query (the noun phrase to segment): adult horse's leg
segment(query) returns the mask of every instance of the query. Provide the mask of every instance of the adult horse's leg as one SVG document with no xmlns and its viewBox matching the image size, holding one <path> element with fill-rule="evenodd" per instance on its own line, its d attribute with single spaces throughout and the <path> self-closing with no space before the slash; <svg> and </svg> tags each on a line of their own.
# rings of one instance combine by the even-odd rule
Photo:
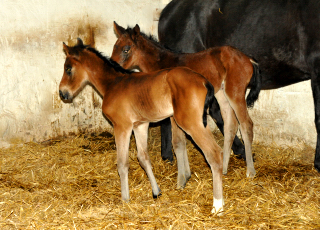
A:
<svg viewBox="0 0 320 230">
<path fill-rule="evenodd" d="M 184 131 L 179 128 L 176 123 L 173 117 L 171 117 L 172 133 L 172 143 L 175 154 L 176 154 L 178 171 L 177 184 L 177 188 L 184 188 L 187 182 L 191 176 L 191 173 L 188 158 L 186 146 L 186 137 Z"/>
<path fill-rule="evenodd" d="M 163 160 L 169 160 L 171 163 L 173 160 L 172 144 L 171 142 L 172 138 L 171 123 L 169 118 L 168 118 L 160 122 L 161 126 L 161 155 Z"/>
<path fill-rule="evenodd" d="M 137 156 L 140 163 L 140 164 L 145 171 L 150 181 L 154 198 L 157 198 L 160 194 L 161 196 L 161 191 L 157 183 L 153 173 L 151 164 L 150 159 L 148 153 L 147 145 L 148 131 L 149 123 L 145 123 L 133 128 L 136 141 L 137 149 Z"/>
<path fill-rule="evenodd" d="M 317 171 L 320 172 L 320 57 L 318 57 L 313 61 L 314 69 L 311 76 L 311 83 L 313 95 L 315 111 L 315 124 L 317 132 L 317 140 L 315 156 L 314 162 L 314 166 Z"/>
<path fill-rule="evenodd" d="M 217 126 L 223 135 L 224 135 L 224 123 L 221 113 L 220 107 L 216 99 L 214 97 L 212 106 L 209 108 L 209 112 L 210 116 L 214 119 Z M 232 147 L 231 147 L 235 155 L 246 160 L 245 152 L 245 148 L 243 144 L 236 134 L 234 137 L 234 139 L 232 142 Z"/>
<path fill-rule="evenodd" d="M 114 132 L 117 151 L 117 164 L 118 172 L 120 177 L 121 185 L 121 195 L 123 200 L 127 201 L 130 199 L 129 192 L 128 174 L 129 164 L 129 155 L 128 153 L 129 149 L 130 135 L 131 137 L 132 128 L 125 127 L 120 125 L 115 125 L 114 128 Z"/>
</svg>

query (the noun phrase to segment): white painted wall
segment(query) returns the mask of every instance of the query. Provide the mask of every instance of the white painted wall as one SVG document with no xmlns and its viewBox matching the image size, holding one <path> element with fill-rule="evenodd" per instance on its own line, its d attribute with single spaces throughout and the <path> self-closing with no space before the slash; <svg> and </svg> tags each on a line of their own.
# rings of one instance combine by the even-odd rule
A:
<svg viewBox="0 0 320 230">
<path fill-rule="evenodd" d="M 111 55 L 113 43 L 117 40 L 113 31 L 112 22 L 114 21 L 123 26 L 139 24 L 143 32 L 156 34 L 158 21 L 154 21 L 160 11 L 170 0 L 88 0 L 35 0 L 31 1 L 17 0 L 2 0 L 0 4 L 0 113 L 0 145 L 4 145 L 14 139 L 20 139 L 24 141 L 43 141 L 55 136 L 75 132 L 81 129 L 88 129 L 94 131 L 112 130 L 102 115 L 101 110 L 101 100 L 91 87 L 87 87 L 70 105 L 62 103 L 58 94 L 58 86 L 62 76 L 65 57 L 62 51 L 62 41 L 71 44 L 80 36 L 85 41 L 89 39 L 91 31 L 94 31 L 96 48 L 107 55 Z M 313 121 L 314 113 L 310 82 L 306 82 L 277 90 L 263 92 L 254 109 L 250 111 L 255 124 L 255 139 L 262 142 L 269 141 L 288 143 L 302 141 L 314 145 L 316 134 Z"/>
<path fill-rule="evenodd" d="M 255 140 L 262 142 L 269 143 L 274 142 L 280 144 L 293 145 L 305 143 L 315 147 L 316 145 L 316 131 L 314 123 L 314 107 L 310 81 L 307 81 L 296 84 L 275 90 L 267 90 L 261 91 L 259 98 L 253 109 L 249 111 L 254 123 L 254 130 Z"/>
<path fill-rule="evenodd" d="M 0 140 L 3 144 L 13 138 L 28 141 L 34 140 L 39 141 L 45 140 L 59 134 L 67 134 L 71 132 L 76 132 L 80 129 L 87 128 L 94 130 L 111 129 L 101 114 L 100 104 L 101 100 L 92 88 L 88 87 L 70 104 L 61 103 L 58 93 L 58 86 L 62 76 L 65 58 L 62 48 L 62 42 L 74 42 L 78 36 L 85 40 L 93 28 L 96 48 L 107 55 L 111 55 L 113 45 L 116 40 L 113 30 L 113 20 L 124 26 L 139 24 L 143 30 L 149 33 L 156 33 L 156 24 L 153 20 L 155 8 L 163 8 L 161 0 L 94 0 L 90 1 L 82 0 L 35 0 L 30 2 L 22 0 L 2 0 L 0 4 L 0 68 L 1 72 L 0 83 Z"/>
</svg>

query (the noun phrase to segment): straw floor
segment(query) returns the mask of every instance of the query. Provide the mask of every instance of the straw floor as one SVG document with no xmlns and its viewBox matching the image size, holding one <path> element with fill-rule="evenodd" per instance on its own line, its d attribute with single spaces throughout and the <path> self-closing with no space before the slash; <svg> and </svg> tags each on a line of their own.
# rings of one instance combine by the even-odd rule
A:
<svg viewBox="0 0 320 230">
<path fill-rule="evenodd" d="M 7 149 L 0 149 L 0 229 L 320 229 L 320 175 L 313 167 L 314 149 L 307 146 L 286 147 L 274 145 L 267 146 L 255 143 L 253 147 L 257 176 L 253 179 L 247 179 L 245 162 L 234 157 L 231 158 L 228 175 L 224 176 L 223 182 L 225 203 L 225 214 L 219 217 L 210 213 L 212 206 L 212 182 L 210 170 L 202 154 L 188 140 L 188 149 L 192 175 L 184 190 L 176 190 L 177 163 L 163 162 L 160 155 L 160 135 L 158 126 L 150 129 L 149 152 L 157 181 L 162 191 L 162 196 L 155 200 L 152 196 L 151 187 L 146 175 L 137 161 L 134 138 L 131 139 L 129 180 L 131 201 L 127 203 L 121 202 L 120 183 L 116 165 L 116 155 L 114 139 L 111 135 L 100 135 L 84 134 L 74 137 L 62 138 L 41 143 L 31 143 L 17 144 Z M 216 137 L 220 146 L 222 146 L 223 138 L 216 133 Z"/>
</svg>

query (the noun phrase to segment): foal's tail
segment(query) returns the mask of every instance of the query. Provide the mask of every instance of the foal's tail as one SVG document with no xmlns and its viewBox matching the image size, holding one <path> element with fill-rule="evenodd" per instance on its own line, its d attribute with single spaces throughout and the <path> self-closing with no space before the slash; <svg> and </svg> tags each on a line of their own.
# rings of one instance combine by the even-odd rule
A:
<svg viewBox="0 0 320 230">
<path fill-rule="evenodd" d="M 260 91 L 262 87 L 262 77 L 260 73 L 259 64 L 253 60 L 251 59 L 249 60 L 251 61 L 253 68 L 253 74 L 250 83 L 251 88 L 249 93 L 246 99 L 247 105 L 250 108 L 252 108 L 254 104 L 254 103 L 258 98 Z"/>
<path fill-rule="evenodd" d="M 206 128 L 207 125 L 207 113 L 209 106 L 212 106 L 214 98 L 214 88 L 210 82 L 206 82 L 205 87 L 207 88 L 207 92 L 205 100 L 203 115 L 203 123 Z"/>
</svg>

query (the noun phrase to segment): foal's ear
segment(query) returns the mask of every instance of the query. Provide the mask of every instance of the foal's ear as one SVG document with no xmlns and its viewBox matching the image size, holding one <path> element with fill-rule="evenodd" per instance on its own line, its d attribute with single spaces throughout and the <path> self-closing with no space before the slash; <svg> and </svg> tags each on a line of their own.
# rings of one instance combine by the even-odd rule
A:
<svg viewBox="0 0 320 230">
<path fill-rule="evenodd" d="M 64 52 L 68 57 L 69 53 L 69 48 L 63 41 L 63 50 Z"/>
<path fill-rule="evenodd" d="M 118 37 L 125 33 L 125 29 L 119 25 L 114 21 L 114 30 L 116 34 L 117 38 Z"/>
<path fill-rule="evenodd" d="M 140 34 L 140 28 L 138 24 L 135 24 L 137 25 L 133 28 L 134 36 L 139 36 Z"/>
<path fill-rule="evenodd" d="M 82 42 L 81 38 L 78 37 L 77 40 L 77 46 L 84 46 L 83 41 Z"/>
<path fill-rule="evenodd" d="M 68 56 L 72 56 L 77 59 L 79 59 L 79 52 L 77 50 L 71 49 L 74 47 L 71 47 L 67 46 L 63 41 L 63 50 L 67 57 Z M 80 41 L 82 42 L 81 38 Z"/>
</svg>

